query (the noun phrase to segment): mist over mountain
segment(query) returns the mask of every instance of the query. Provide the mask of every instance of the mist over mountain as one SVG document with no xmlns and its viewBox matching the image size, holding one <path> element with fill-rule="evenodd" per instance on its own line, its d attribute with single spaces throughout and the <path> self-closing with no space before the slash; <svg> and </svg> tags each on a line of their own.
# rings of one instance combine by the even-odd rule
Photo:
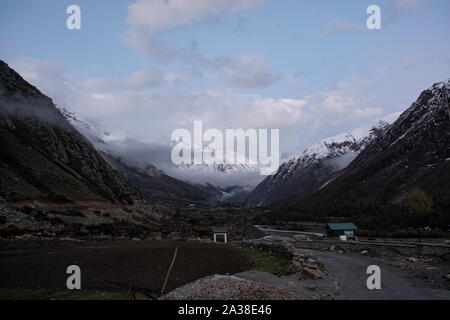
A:
<svg viewBox="0 0 450 320">
<path fill-rule="evenodd" d="M 450 201 L 450 108 L 449 104 L 450 80 L 434 85 L 421 93 L 418 99 L 390 126 L 380 134 L 344 169 L 340 171 L 317 192 L 303 199 L 294 199 L 279 206 L 276 212 L 295 212 L 299 219 L 307 217 L 323 218 L 324 215 L 353 217 L 363 226 L 374 228 L 375 226 L 388 228 L 416 225 L 445 226 L 449 223 Z"/>
<path fill-rule="evenodd" d="M 281 165 L 276 174 L 268 177 L 255 188 L 248 196 L 247 203 L 252 206 L 268 206 L 287 199 L 292 198 L 300 199 L 319 190 L 321 186 L 327 182 L 332 176 L 336 172 L 344 168 L 352 162 L 365 147 L 369 144 L 399 116 L 399 114 L 393 114 L 381 119 L 377 120 L 360 128 L 332 137 L 323 140 L 316 144 L 309 147 L 301 154 L 297 156 L 293 156 L 287 161 Z"/>
<path fill-rule="evenodd" d="M 144 169 L 149 166 L 153 166 L 164 172 L 168 176 L 193 184 L 207 185 L 210 184 L 223 188 L 238 186 L 256 186 L 264 177 L 261 176 L 257 165 L 238 164 L 209 164 L 191 165 L 187 164 L 175 165 L 172 161 L 171 154 L 174 142 L 169 141 L 166 143 L 149 143 L 143 142 L 130 135 L 117 135 L 108 131 L 100 126 L 89 122 L 81 118 L 74 113 L 62 108 L 60 108 L 62 113 L 72 125 L 76 127 L 84 136 L 92 142 L 96 149 L 103 152 L 103 154 L 109 154 L 115 157 L 119 157 L 125 162 L 140 169 Z M 229 154 L 235 151 L 228 150 Z"/>
<path fill-rule="evenodd" d="M 64 117 L 53 104 L 51 99 L 44 95 L 36 88 L 28 83 L 5 63 L 0 60 L 0 174 L 1 178 L 0 187 L 0 195 L 8 200 L 24 200 L 33 199 L 64 200 L 91 199 L 125 202 L 129 202 L 139 194 L 125 181 L 100 157 L 92 146 Z"/>
</svg>

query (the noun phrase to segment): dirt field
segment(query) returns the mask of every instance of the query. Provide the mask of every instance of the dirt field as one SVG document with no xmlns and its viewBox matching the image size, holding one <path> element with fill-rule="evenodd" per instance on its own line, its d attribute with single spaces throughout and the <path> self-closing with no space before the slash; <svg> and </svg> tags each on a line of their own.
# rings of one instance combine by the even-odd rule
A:
<svg viewBox="0 0 450 320">
<path fill-rule="evenodd" d="M 247 256 L 233 246 L 192 241 L 156 241 L 96 242 L 77 243 L 58 241 L 30 241 L 18 242 L 0 242 L 0 288 L 10 288 L 33 289 L 42 288 L 66 290 L 66 268 L 70 265 L 75 264 L 81 267 L 82 289 L 117 290 L 127 290 L 130 285 L 156 292 L 160 291 L 168 268 L 172 259 L 175 248 L 178 247 L 178 254 L 166 288 L 166 293 L 184 284 L 208 275 L 234 273 L 251 269 L 251 263 Z"/>
</svg>

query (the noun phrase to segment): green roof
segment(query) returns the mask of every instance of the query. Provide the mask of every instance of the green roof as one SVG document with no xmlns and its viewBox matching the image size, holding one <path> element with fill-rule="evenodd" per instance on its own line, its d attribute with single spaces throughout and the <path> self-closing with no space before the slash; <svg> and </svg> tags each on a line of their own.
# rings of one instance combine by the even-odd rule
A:
<svg viewBox="0 0 450 320">
<path fill-rule="evenodd" d="M 328 229 L 335 230 L 356 230 L 357 228 L 357 226 L 355 224 L 351 223 L 328 223 L 327 226 Z"/>
</svg>

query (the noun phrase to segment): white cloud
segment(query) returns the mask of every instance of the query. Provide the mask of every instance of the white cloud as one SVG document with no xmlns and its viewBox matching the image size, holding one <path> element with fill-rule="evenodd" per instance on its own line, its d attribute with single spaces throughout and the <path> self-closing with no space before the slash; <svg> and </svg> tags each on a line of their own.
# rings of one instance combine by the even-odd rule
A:
<svg viewBox="0 0 450 320">
<path fill-rule="evenodd" d="M 257 72 L 250 76 L 246 77 L 238 77 L 233 79 L 232 82 L 235 85 L 239 87 L 251 89 L 256 88 L 264 88 L 269 86 L 273 84 L 279 80 L 281 78 L 278 76 L 276 76 L 269 73 L 261 73 Z"/>
<path fill-rule="evenodd" d="M 134 28 L 142 29 L 152 34 L 197 23 L 215 15 L 226 13 L 234 13 L 255 8 L 267 2 L 267 0 L 172 0 L 168 1 L 162 0 L 139 0 L 135 3 L 131 4 L 128 8 L 128 13 L 127 22 Z"/>
<path fill-rule="evenodd" d="M 188 46 L 174 48 L 170 46 L 163 40 L 156 38 L 156 34 L 176 28 L 185 27 L 208 19 L 223 14 L 231 14 L 255 8 L 270 0 L 172 0 L 168 1 L 162 0 L 139 0 L 129 6 L 127 20 L 129 27 L 124 39 L 125 43 L 133 47 L 146 56 L 164 61 L 170 61 L 176 59 L 180 59 L 191 64 L 198 64 L 207 65 L 212 62 L 198 52 L 197 44 L 195 42 Z"/>
<path fill-rule="evenodd" d="M 385 19 L 387 23 L 395 22 L 403 16 L 412 14 L 420 12 L 424 10 L 425 6 L 425 0 L 398 0 L 386 9 Z"/>
<path fill-rule="evenodd" d="M 147 69 L 138 71 L 128 76 L 124 81 L 126 86 L 131 89 L 146 89 L 160 85 L 164 78 L 163 72 L 159 70 L 152 68 Z"/>
<path fill-rule="evenodd" d="M 373 81 L 369 80 L 358 79 L 356 80 L 344 82 L 340 82 L 336 84 L 328 90 L 320 92 L 316 96 L 312 98 L 311 109 L 319 115 L 317 116 L 321 119 L 322 125 L 327 125 L 337 126 L 345 124 L 356 124 L 361 122 L 382 115 L 382 109 L 380 108 L 368 107 L 369 99 L 360 97 L 355 91 L 356 88 L 370 85 Z"/>
<path fill-rule="evenodd" d="M 243 55 L 237 59 L 227 58 L 217 58 L 217 64 L 222 67 L 225 74 L 230 75 L 245 74 L 257 72 L 266 73 L 270 72 L 270 67 L 263 56 L 253 55 Z"/>
<path fill-rule="evenodd" d="M 393 6 L 391 10 L 393 10 L 395 14 L 400 15 L 412 13 L 420 11 L 423 8 L 424 2 L 423 0 L 397 0 Z"/>
<path fill-rule="evenodd" d="M 231 81 L 233 85 L 243 88 L 251 89 L 258 88 L 264 88 L 269 86 L 280 80 L 280 76 L 272 74 L 270 66 L 263 56 L 253 55 L 243 55 L 237 59 L 227 58 L 218 58 L 215 63 L 222 68 L 224 74 L 232 77 Z"/>
<path fill-rule="evenodd" d="M 172 75 L 165 75 L 161 78 L 159 73 L 151 68 L 135 73 L 123 79 L 98 79 L 74 80 L 56 65 L 28 58 L 24 58 L 12 63 L 13 67 L 29 81 L 53 99 L 57 104 L 75 112 L 85 119 L 108 126 L 108 130 L 120 134 L 130 134 L 146 142 L 167 142 L 173 130 L 179 128 L 192 129 L 193 120 L 202 120 L 206 128 L 231 129 L 244 128 L 277 128 L 281 130 L 280 142 L 282 146 L 306 138 L 315 142 L 314 135 L 322 137 L 334 127 L 358 125 L 360 121 L 380 115 L 381 109 L 371 108 L 366 101 L 353 92 L 353 88 L 368 84 L 362 80 L 337 84 L 327 91 L 313 93 L 309 96 L 292 98 L 281 97 L 273 98 L 247 94 L 239 94 L 230 89 L 187 93 L 171 90 L 154 93 L 142 89 L 161 81 L 160 86 L 167 86 L 166 80 Z"/>
<path fill-rule="evenodd" d="M 256 126 L 264 128 L 267 127 L 277 128 L 286 127 L 294 125 L 300 125 L 309 126 L 313 121 L 313 117 L 306 108 L 308 102 L 303 99 L 264 99 L 258 98 L 252 105 L 252 119 L 248 120 Z"/>
</svg>

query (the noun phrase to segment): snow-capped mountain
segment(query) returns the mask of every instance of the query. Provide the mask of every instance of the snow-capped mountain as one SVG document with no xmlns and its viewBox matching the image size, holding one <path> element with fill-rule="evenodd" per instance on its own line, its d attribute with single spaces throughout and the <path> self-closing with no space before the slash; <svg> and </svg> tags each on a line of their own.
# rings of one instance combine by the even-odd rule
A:
<svg viewBox="0 0 450 320">
<path fill-rule="evenodd" d="M 137 142 L 133 140 L 131 136 L 123 135 L 114 135 L 104 129 L 85 120 L 73 113 L 63 108 L 59 108 L 60 111 L 69 122 L 93 144 L 99 153 L 108 163 L 108 164 L 133 186 L 152 198 L 165 200 L 170 199 L 211 200 L 220 200 L 224 197 L 223 192 L 210 185 L 199 185 L 182 181 L 167 175 L 161 170 L 152 164 L 142 159 L 138 157 L 133 157 L 137 154 L 133 150 Z M 136 148 L 145 147 L 147 144 L 141 144 Z"/>
<path fill-rule="evenodd" d="M 109 132 L 106 128 L 86 120 L 72 112 L 60 107 L 60 111 L 69 122 L 91 142 L 94 146 L 107 160 L 118 158 L 129 166 L 139 169 L 139 172 L 145 171 L 147 175 L 158 177 L 162 174 L 166 174 L 171 177 L 187 182 L 194 185 L 199 184 L 205 186 L 212 184 L 219 187 L 224 188 L 231 186 L 242 186 L 247 185 L 256 186 L 261 180 L 259 166 L 249 164 L 244 155 L 235 154 L 233 150 L 225 150 L 225 156 L 236 157 L 238 164 L 220 164 L 216 163 L 210 164 L 183 164 L 177 165 L 172 162 L 171 157 L 172 148 L 183 141 L 170 141 L 167 143 L 162 143 L 152 144 L 139 141 L 129 134 L 117 134 Z M 205 144 L 202 149 L 207 149 L 209 146 Z M 194 149 L 199 147 L 194 146 Z"/>
<path fill-rule="evenodd" d="M 344 168 L 371 142 L 397 118 L 400 114 L 392 114 L 382 119 L 378 119 L 374 122 L 348 132 L 345 132 L 336 136 L 327 138 L 309 147 L 301 155 L 293 156 L 281 165 L 276 174 L 268 177 L 255 188 L 248 198 L 248 204 L 254 206 L 264 206 L 273 204 L 278 201 L 292 197 L 303 197 L 316 191 L 322 186 L 333 173 Z"/>
<path fill-rule="evenodd" d="M 304 216 L 353 216 L 362 215 L 376 223 L 385 223 L 383 217 L 392 219 L 387 223 L 427 224 L 433 222 L 440 225 L 447 225 L 450 202 L 450 81 L 434 84 L 422 93 L 419 97 L 393 124 L 366 147 L 355 160 L 317 192 L 309 197 L 288 202 L 279 210 L 301 210 Z M 410 205 L 423 205 L 424 199 L 433 204 L 424 210 L 422 206 L 414 217 Z M 421 194 L 420 198 L 409 198 L 415 192 Z"/>
<path fill-rule="evenodd" d="M 250 164 L 248 163 L 250 162 L 246 156 L 238 153 L 232 150 L 225 148 L 223 155 L 224 159 L 237 159 L 235 164 L 220 163 L 216 163 L 208 164 L 204 162 L 201 164 L 185 164 L 173 165 L 180 169 L 185 169 L 196 170 L 206 172 L 213 172 L 227 174 L 232 174 L 242 172 L 259 172 L 259 166 Z M 211 144 L 205 143 L 202 146 L 196 145 L 191 146 L 191 145 L 181 140 L 177 141 L 172 140 L 169 144 L 171 147 L 177 146 L 181 148 L 188 146 L 188 149 L 192 149 L 194 152 L 200 150 L 206 151 L 212 148 Z"/>
</svg>

